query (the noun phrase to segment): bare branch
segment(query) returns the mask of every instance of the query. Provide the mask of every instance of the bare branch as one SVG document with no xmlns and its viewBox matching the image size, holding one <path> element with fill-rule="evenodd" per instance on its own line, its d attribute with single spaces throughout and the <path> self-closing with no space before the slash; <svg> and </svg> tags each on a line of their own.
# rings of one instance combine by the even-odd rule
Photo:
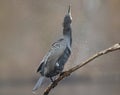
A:
<svg viewBox="0 0 120 95">
<path fill-rule="evenodd" d="M 118 43 L 109 48 L 101 51 L 97 53 L 84 62 L 83 62 L 78 65 L 77 65 L 70 69 L 66 71 L 61 73 L 57 79 L 46 88 L 43 94 L 44 95 L 48 95 L 51 90 L 52 89 L 57 86 L 58 83 L 64 78 L 68 76 L 73 72 L 79 69 L 87 64 L 100 56 L 101 56 L 108 53 L 118 50 L 120 50 L 120 43 Z"/>
</svg>

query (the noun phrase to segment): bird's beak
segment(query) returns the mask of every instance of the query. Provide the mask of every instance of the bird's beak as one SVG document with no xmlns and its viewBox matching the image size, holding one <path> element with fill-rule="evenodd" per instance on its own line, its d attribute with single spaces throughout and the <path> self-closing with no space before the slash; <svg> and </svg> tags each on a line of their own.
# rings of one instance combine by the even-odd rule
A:
<svg viewBox="0 0 120 95">
<path fill-rule="evenodd" d="M 71 12 L 71 6 L 69 4 L 68 10 L 68 14 L 72 13 Z"/>
<path fill-rule="evenodd" d="M 68 14 L 70 17 L 72 21 L 71 10 L 71 5 L 69 5 L 68 10 Z"/>
</svg>

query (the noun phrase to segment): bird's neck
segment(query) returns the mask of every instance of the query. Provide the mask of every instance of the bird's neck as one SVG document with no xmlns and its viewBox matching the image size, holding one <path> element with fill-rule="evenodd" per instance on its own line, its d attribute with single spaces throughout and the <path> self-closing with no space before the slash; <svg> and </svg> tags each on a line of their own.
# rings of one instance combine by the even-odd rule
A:
<svg viewBox="0 0 120 95">
<path fill-rule="evenodd" d="M 72 41 L 72 32 L 71 25 L 68 26 L 63 28 L 63 34 L 64 38 L 68 43 L 71 47 Z"/>
</svg>

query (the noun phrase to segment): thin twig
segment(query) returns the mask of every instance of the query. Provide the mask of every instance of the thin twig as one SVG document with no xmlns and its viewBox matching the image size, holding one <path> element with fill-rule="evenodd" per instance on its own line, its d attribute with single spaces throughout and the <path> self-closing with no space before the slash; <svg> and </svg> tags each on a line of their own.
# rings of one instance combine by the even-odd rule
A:
<svg viewBox="0 0 120 95">
<path fill-rule="evenodd" d="M 52 89 L 57 86 L 58 83 L 64 78 L 68 76 L 73 72 L 79 69 L 87 64 L 100 56 L 101 56 L 108 53 L 118 50 L 120 50 L 120 43 L 118 43 L 109 48 L 101 51 L 97 53 L 84 62 L 83 62 L 78 65 L 77 65 L 70 69 L 66 71 L 61 73 L 57 79 L 46 88 L 43 94 L 44 95 L 48 95 L 51 90 Z"/>
</svg>

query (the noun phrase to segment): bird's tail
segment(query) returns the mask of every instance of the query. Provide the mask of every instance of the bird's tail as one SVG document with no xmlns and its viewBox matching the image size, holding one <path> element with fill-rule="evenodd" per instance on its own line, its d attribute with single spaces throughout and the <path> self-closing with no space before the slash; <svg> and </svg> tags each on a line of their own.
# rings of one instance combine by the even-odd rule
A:
<svg viewBox="0 0 120 95">
<path fill-rule="evenodd" d="M 35 93 L 35 92 L 41 85 L 45 77 L 41 76 L 37 82 L 32 90 L 33 93 Z"/>
</svg>

